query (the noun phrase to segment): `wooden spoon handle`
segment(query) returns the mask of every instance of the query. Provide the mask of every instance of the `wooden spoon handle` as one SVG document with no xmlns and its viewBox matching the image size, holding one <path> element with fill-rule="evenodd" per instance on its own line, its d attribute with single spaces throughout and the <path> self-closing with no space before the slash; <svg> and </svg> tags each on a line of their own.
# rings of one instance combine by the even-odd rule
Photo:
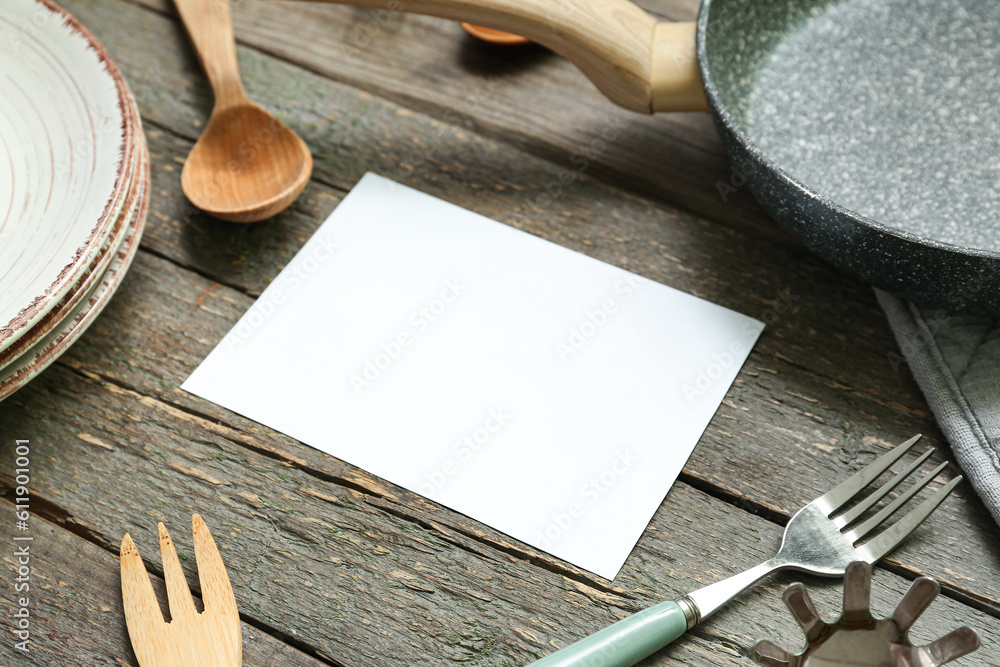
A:
<svg viewBox="0 0 1000 667">
<path fill-rule="evenodd" d="M 640 112 L 702 110 L 707 108 L 695 55 L 695 23 L 661 23 L 627 0 L 422 0 L 317 0 L 385 9 L 393 13 L 404 11 L 468 22 L 518 34 L 548 47 L 572 61 L 610 100 L 623 107 Z"/>
<path fill-rule="evenodd" d="M 246 99 L 240 77 L 229 5 L 229 0 L 174 0 L 179 13 L 213 89 L 216 100 L 216 108 L 223 108 L 241 103 Z"/>
</svg>

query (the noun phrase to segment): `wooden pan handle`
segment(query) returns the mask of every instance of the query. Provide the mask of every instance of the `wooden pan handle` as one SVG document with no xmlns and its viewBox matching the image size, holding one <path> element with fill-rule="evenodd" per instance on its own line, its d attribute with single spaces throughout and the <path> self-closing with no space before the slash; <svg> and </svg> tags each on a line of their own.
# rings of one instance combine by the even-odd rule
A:
<svg viewBox="0 0 1000 667">
<path fill-rule="evenodd" d="M 628 109 L 645 113 L 656 111 L 691 111 L 707 109 L 695 54 L 695 23 L 661 23 L 627 0 L 316 0 L 422 14 L 472 23 L 517 34 L 548 47 L 570 60 L 613 102 Z"/>
</svg>

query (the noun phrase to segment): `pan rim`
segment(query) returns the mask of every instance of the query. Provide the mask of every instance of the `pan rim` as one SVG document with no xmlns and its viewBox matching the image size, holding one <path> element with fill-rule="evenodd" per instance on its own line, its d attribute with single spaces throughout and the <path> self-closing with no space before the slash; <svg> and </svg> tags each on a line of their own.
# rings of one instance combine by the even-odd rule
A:
<svg viewBox="0 0 1000 667">
<path fill-rule="evenodd" d="M 799 181 L 786 171 L 746 135 L 741 125 L 736 122 L 725 106 L 714 83 L 708 64 L 706 38 L 710 16 L 712 0 L 702 0 L 697 20 L 696 41 L 696 51 L 699 70 L 710 109 L 732 134 L 744 149 L 750 153 L 773 174 L 797 190 L 831 210 L 870 228 L 876 232 L 897 238 L 898 240 L 922 246 L 929 249 L 951 253 L 964 257 L 1000 260 L 1000 250 L 990 250 L 941 241 L 904 229 L 890 226 L 875 219 L 848 208 Z"/>
</svg>

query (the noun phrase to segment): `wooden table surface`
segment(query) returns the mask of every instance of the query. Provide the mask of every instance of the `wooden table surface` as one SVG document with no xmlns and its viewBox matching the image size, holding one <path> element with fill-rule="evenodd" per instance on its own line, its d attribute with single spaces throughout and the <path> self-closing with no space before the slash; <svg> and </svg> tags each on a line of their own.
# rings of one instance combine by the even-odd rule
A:
<svg viewBox="0 0 1000 667">
<path fill-rule="evenodd" d="M 29 654 L 16 652 L 8 632 L 0 646 L 0 665 L 135 665 L 122 616 L 117 555 L 124 532 L 131 533 L 159 585 L 156 522 L 165 521 L 181 551 L 191 554 L 190 514 L 202 513 L 220 545 L 244 620 L 245 665 L 516 665 L 528 662 L 629 614 L 755 564 L 773 551 L 788 517 L 801 505 L 913 433 L 922 432 L 939 462 L 950 454 L 869 288 L 847 279 L 796 245 L 762 214 L 729 167 L 707 114 L 637 116 L 610 106 L 570 64 L 541 49 L 501 50 L 475 43 L 450 22 L 395 13 L 277 0 L 237 0 L 233 11 L 247 91 L 301 134 L 315 155 L 315 176 L 294 208 L 267 223 L 245 226 L 223 224 L 193 211 L 180 193 L 180 167 L 210 112 L 211 94 L 169 0 L 63 0 L 109 49 L 138 98 L 153 159 L 153 203 L 143 244 L 124 286 L 84 338 L 39 378 L 0 406 L 5 541 L 11 545 L 14 438 L 32 441 L 32 642 Z M 365 172 L 371 170 L 578 251 L 764 320 L 769 325 L 691 458 L 616 580 L 606 581 L 180 390 L 179 386 Z M 922 573 L 939 579 L 945 592 L 916 629 L 921 641 L 968 623 L 983 635 L 983 650 L 954 664 L 1000 666 L 1000 543 L 997 528 L 967 482 L 875 572 L 875 610 L 887 615 L 911 581 Z M 748 666 L 750 646 L 765 637 L 794 649 L 801 639 L 779 597 L 792 575 L 769 580 L 645 664 Z M 644 6 L 665 19 L 691 19 L 695 0 L 647 0 Z M 823 613 L 836 613 L 839 584 L 807 577 Z M 3 549 L 5 616 L 12 614 L 13 548 Z M 193 590 L 198 590 L 193 556 L 184 564 Z"/>
</svg>

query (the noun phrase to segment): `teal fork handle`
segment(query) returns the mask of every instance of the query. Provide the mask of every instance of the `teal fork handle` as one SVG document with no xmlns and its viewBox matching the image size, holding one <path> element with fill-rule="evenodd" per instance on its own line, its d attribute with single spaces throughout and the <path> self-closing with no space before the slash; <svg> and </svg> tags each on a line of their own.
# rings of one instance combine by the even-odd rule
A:
<svg viewBox="0 0 1000 667">
<path fill-rule="evenodd" d="M 669 601 L 650 607 L 531 664 L 530 667 L 629 667 L 680 637 L 688 629 L 687 618 L 678 602 Z"/>
</svg>

